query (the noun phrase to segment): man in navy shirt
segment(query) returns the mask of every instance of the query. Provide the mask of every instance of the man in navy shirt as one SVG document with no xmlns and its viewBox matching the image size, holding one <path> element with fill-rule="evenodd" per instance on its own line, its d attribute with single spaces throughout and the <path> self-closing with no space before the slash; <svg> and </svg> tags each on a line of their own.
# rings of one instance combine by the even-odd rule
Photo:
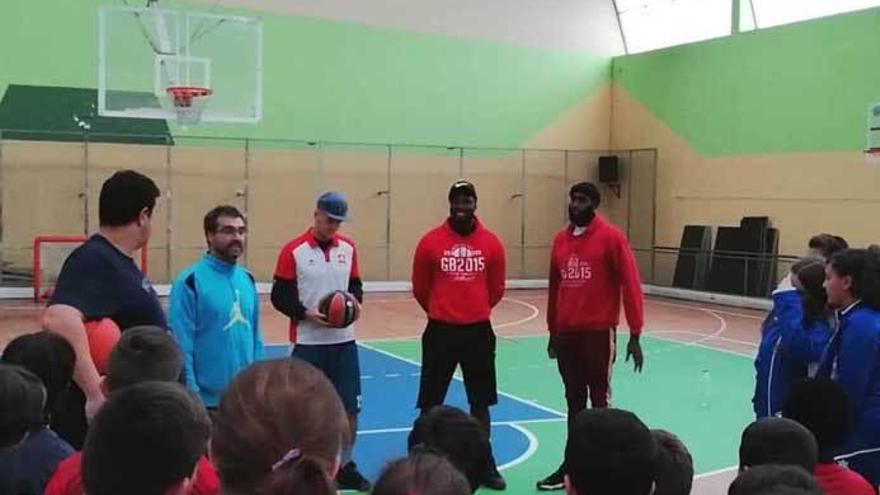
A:
<svg viewBox="0 0 880 495">
<path fill-rule="evenodd" d="M 155 291 L 133 260 L 132 254 L 147 245 L 151 232 L 151 219 L 160 191 L 151 179 L 139 173 L 128 170 L 115 173 L 103 184 L 99 199 L 100 231 L 72 253 L 65 262 L 59 275 L 53 296 L 43 316 L 43 328 L 67 339 L 75 349 L 74 385 L 68 395 L 67 406 L 62 408 L 58 433 L 76 448 L 81 448 L 86 433 L 86 418 L 90 418 L 105 400 L 100 388 L 100 378 L 90 354 L 84 321 L 111 318 L 122 330 L 139 325 L 151 325 L 167 328 L 166 320 Z"/>
</svg>

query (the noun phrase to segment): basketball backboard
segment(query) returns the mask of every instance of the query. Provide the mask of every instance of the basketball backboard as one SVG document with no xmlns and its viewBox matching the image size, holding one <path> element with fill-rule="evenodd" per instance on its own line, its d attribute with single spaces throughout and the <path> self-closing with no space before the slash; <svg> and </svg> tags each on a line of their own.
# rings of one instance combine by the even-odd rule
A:
<svg viewBox="0 0 880 495">
<path fill-rule="evenodd" d="M 169 88 L 189 87 L 209 90 L 210 95 L 191 99 L 199 112 L 194 121 L 221 123 L 258 123 L 262 117 L 262 22 L 259 18 L 198 12 L 189 12 L 160 8 L 152 1 L 147 7 L 105 6 L 99 9 L 99 37 L 98 112 L 100 116 L 158 119 L 179 119 Z M 191 112 L 188 121 L 180 123 L 193 123 Z"/>
</svg>

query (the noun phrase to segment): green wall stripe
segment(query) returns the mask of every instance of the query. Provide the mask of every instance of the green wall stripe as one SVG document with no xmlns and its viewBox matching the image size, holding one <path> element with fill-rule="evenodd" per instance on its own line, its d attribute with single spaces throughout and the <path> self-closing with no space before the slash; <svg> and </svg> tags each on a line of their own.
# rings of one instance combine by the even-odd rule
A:
<svg viewBox="0 0 880 495">
<path fill-rule="evenodd" d="M 264 122 L 258 126 L 203 125 L 187 131 L 197 135 L 453 144 L 480 146 L 519 146 L 569 108 L 610 81 L 610 58 L 581 53 L 572 53 L 376 28 L 356 24 L 250 11 L 264 18 Z M 105 0 L 31 2 L 27 0 L 6 0 L 0 22 L 0 45 L 22 47 L 21 53 L 3 50 L 0 91 L 9 83 L 85 87 L 96 86 L 97 7 Z M 185 131 L 171 125 L 172 133 L 181 134 Z"/>
</svg>

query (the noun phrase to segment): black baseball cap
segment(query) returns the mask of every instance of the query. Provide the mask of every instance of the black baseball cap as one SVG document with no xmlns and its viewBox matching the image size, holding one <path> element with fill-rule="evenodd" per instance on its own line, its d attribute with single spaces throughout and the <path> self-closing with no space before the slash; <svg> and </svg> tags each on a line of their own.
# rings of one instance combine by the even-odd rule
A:
<svg viewBox="0 0 880 495">
<path fill-rule="evenodd" d="M 455 197 L 463 195 L 471 197 L 476 200 L 477 198 L 476 190 L 474 185 L 468 181 L 464 180 L 459 180 L 454 182 L 450 188 L 448 196 L 449 201 L 452 201 Z"/>
</svg>

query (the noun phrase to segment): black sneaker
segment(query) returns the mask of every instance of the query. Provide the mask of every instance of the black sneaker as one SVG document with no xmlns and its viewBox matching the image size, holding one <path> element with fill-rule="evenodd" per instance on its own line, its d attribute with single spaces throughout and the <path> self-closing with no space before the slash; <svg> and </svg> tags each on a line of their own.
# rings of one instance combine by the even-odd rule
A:
<svg viewBox="0 0 880 495">
<path fill-rule="evenodd" d="M 506 489 L 506 482 L 498 470 L 493 457 L 490 457 L 489 465 L 483 480 L 481 484 L 490 489 L 500 491 Z"/>
<path fill-rule="evenodd" d="M 547 477 L 537 482 L 536 486 L 538 490 L 545 491 L 550 491 L 561 490 L 565 488 L 564 478 L 565 474 L 563 468 L 561 467 Z"/>
<path fill-rule="evenodd" d="M 358 470 L 355 463 L 353 461 L 348 463 L 339 470 L 336 477 L 336 485 L 339 490 L 353 490 L 361 492 L 367 492 L 371 490 L 371 484 Z"/>
</svg>

